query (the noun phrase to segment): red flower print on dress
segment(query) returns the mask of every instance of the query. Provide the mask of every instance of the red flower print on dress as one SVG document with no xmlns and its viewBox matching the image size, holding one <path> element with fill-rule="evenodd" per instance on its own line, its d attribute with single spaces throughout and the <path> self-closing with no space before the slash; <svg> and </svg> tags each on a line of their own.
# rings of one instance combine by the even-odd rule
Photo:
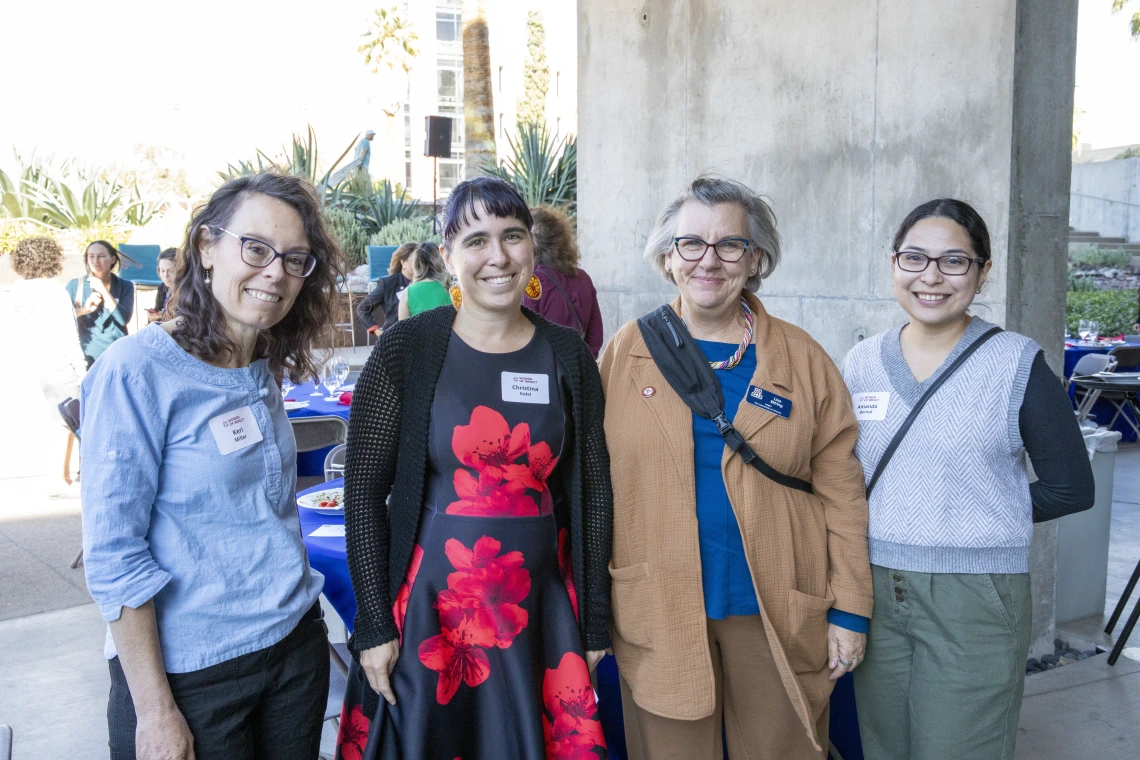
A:
<svg viewBox="0 0 1140 760">
<path fill-rule="evenodd" d="M 443 628 L 443 633 L 422 641 L 418 649 L 419 659 L 429 669 L 439 672 L 436 694 L 437 702 L 442 705 L 448 704 L 457 691 L 461 682 L 474 687 L 484 682 L 490 675 L 490 663 L 482 646 L 490 646 L 493 638 L 488 639 L 485 631 L 466 620 L 454 629 Z"/>
<path fill-rule="evenodd" d="M 522 483 L 528 488 L 542 492 L 546 487 L 546 482 L 558 462 L 558 457 L 554 457 L 549 446 L 546 442 L 539 442 L 529 448 L 527 452 L 527 465 L 509 464 L 504 469 L 508 480 Z"/>
<path fill-rule="evenodd" d="M 498 556 L 502 544 L 494 538 L 484 536 L 475 543 L 473 551 L 468 549 L 459 541 L 452 539 L 445 544 L 445 552 L 457 571 L 448 575 L 448 589 L 458 598 L 478 601 L 478 611 L 469 613 L 469 617 L 480 625 L 489 625 L 494 637 L 494 645 L 502 649 L 509 647 L 515 638 L 527 625 L 528 613 L 519 605 L 530 592 L 531 584 L 530 573 L 523 567 L 524 557 L 517 551 Z M 440 592 L 440 605 L 444 604 L 446 592 Z M 444 623 L 444 610 L 441 606 L 441 623 Z"/>
<path fill-rule="evenodd" d="M 575 617 L 578 618 L 578 600 L 573 575 L 572 559 L 569 535 L 567 528 L 562 528 L 558 535 L 558 561 L 560 572 L 563 578 L 570 600 Z"/>
<path fill-rule="evenodd" d="M 605 741 L 600 721 L 596 716 L 597 708 L 586 661 L 574 652 L 567 652 L 563 656 L 557 669 L 546 669 L 543 684 L 543 700 L 546 713 L 543 718 L 546 747 L 547 760 L 596 760 L 595 747 L 605 748 Z"/>
<path fill-rule="evenodd" d="M 469 425 L 454 427 L 452 444 L 453 452 L 459 461 L 481 473 L 486 472 L 495 479 L 503 479 L 503 468 L 525 453 L 530 445 L 530 431 L 528 423 L 520 423 L 512 430 L 501 413 L 485 406 L 476 406 L 472 412 Z"/>
<path fill-rule="evenodd" d="M 353 705 L 350 713 L 347 706 L 342 707 L 337 738 L 336 757 L 340 760 L 361 760 L 368 740 L 370 728 L 370 719 L 362 713 L 361 705 Z"/>
<path fill-rule="evenodd" d="M 483 517 L 524 516 L 539 516 L 539 508 L 533 498 L 525 494 L 526 486 L 518 481 L 502 481 L 499 477 L 490 475 L 490 470 L 483 470 L 477 479 L 465 469 L 457 469 L 454 474 L 453 483 L 460 500 L 450 503 L 446 509 L 447 514 Z"/>
<path fill-rule="evenodd" d="M 402 644 L 403 625 L 410 594 L 424 556 L 424 549 L 420 546 L 415 544 L 409 566 L 407 570 L 405 579 L 398 591 L 393 607 L 393 614 L 400 638 Z"/>
</svg>

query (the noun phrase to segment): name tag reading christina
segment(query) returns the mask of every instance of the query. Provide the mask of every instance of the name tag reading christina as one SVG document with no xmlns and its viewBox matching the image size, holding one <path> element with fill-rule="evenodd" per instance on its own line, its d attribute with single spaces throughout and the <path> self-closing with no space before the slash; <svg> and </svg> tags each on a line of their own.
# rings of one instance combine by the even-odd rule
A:
<svg viewBox="0 0 1140 760">
<path fill-rule="evenodd" d="M 883 421 L 887 415 L 891 392 L 861 392 L 852 395 L 852 401 L 857 420 L 878 421 Z"/>
<path fill-rule="evenodd" d="M 227 455 L 264 440 L 250 406 L 245 406 L 231 412 L 217 416 L 209 420 L 209 426 L 222 455 Z"/>
<path fill-rule="evenodd" d="M 503 371 L 501 375 L 502 393 L 502 400 L 509 402 L 539 404 L 549 404 L 549 380 L 547 374 L 528 374 Z"/>
</svg>

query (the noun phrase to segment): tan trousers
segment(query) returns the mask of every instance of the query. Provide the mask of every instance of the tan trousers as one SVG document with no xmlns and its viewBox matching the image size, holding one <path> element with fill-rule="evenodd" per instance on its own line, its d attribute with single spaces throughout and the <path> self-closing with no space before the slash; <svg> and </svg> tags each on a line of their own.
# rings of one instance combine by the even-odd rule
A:
<svg viewBox="0 0 1140 760">
<path fill-rule="evenodd" d="M 629 760 L 723 760 L 722 721 L 731 760 L 823 760 L 827 753 L 814 749 L 785 691 L 771 653 L 760 615 L 729 617 L 723 620 L 707 619 L 708 636 L 714 674 L 716 699 L 713 714 L 700 720 L 678 720 L 660 717 L 636 706 L 626 680 L 621 679 L 622 701 Z M 825 709 L 816 726 L 816 734 L 826 751 L 830 710 Z"/>
</svg>

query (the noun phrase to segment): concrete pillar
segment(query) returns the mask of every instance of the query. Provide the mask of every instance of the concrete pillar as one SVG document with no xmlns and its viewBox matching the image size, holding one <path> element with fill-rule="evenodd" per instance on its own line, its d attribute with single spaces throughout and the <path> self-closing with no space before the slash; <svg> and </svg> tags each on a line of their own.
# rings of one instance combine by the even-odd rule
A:
<svg viewBox="0 0 1140 760">
<path fill-rule="evenodd" d="M 584 265 L 598 287 L 607 334 L 671 297 L 673 291 L 640 257 L 655 216 L 694 176 L 710 171 L 741 180 L 769 197 L 779 220 L 785 259 L 760 292 L 769 312 L 806 328 L 838 361 L 858 339 L 897 325 L 905 318 L 891 295 L 889 251 L 894 229 L 913 206 L 940 195 L 962 198 L 977 207 L 989 224 L 994 245 L 994 271 L 974 310 L 983 317 L 1032 336 L 1047 347 L 1051 362 L 1060 360 L 1069 169 L 1068 123 L 1071 118 L 1077 6 L 1065 0 L 949 0 L 940 4 L 893 0 L 801 4 L 771 0 L 649 0 L 633 4 L 579 0 L 579 165 L 578 226 Z M 1036 591 L 1035 651 L 1052 641 L 1052 567 L 1056 537 L 1045 528 L 1034 551 Z"/>
</svg>

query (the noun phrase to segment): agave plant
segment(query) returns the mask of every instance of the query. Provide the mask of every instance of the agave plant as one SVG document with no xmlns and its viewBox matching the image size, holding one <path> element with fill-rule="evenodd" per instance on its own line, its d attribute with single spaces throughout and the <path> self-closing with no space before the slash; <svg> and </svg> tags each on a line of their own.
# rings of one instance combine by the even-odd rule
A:
<svg viewBox="0 0 1140 760">
<path fill-rule="evenodd" d="M 416 201 L 408 196 L 406 189 L 401 188 L 398 192 L 386 178 L 380 181 L 374 191 L 366 195 L 360 195 L 344 190 L 333 191 L 329 204 L 353 212 L 369 235 L 377 232 L 394 221 L 402 219 L 411 219 L 423 215 Z"/>
<path fill-rule="evenodd" d="M 238 165 L 228 164 L 226 169 L 217 173 L 225 180 L 271 170 L 287 174 L 306 178 L 326 195 L 335 190 L 331 185 L 340 185 L 347 177 L 338 182 L 332 182 L 332 177 L 337 167 L 354 148 L 360 135 L 354 138 L 323 175 L 318 174 L 318 145 L 314 129 L 309 125 L 305 137 L 293 134 L 290 148 L 282 147 L 285 160 L 282 162 L 276 161 L 259 148 L 251 161 L 239 161 Z"/>
<path fill-rule="evenodd" d="M 547 205 L 561 207 L 573 214 L 576 203 L 576 140 L 571 134 L 561 138 L 550 132 L 545 123 L 525 121 L 518 124 L 515 139 L 507 138 L 514 155 L 498 165 L 489 163 L 484 166 L 484 172 L 512 182 L 530 206 Z"/>
<path fill-rule="evenodd" d="M 41 184 L 21 181 L 23 193 L 34 206 L 31 216 L 59 228 L 68 229 L 126 225 L 141 226 L 150 221 L 162 208 L 162 204 L 143 200 L 136 185 L 126 186 L 116 176 L 106 180 L 94 173 L 90 176 L 66 166 L 58 172 L 45 171 Z"/>
</svg>

